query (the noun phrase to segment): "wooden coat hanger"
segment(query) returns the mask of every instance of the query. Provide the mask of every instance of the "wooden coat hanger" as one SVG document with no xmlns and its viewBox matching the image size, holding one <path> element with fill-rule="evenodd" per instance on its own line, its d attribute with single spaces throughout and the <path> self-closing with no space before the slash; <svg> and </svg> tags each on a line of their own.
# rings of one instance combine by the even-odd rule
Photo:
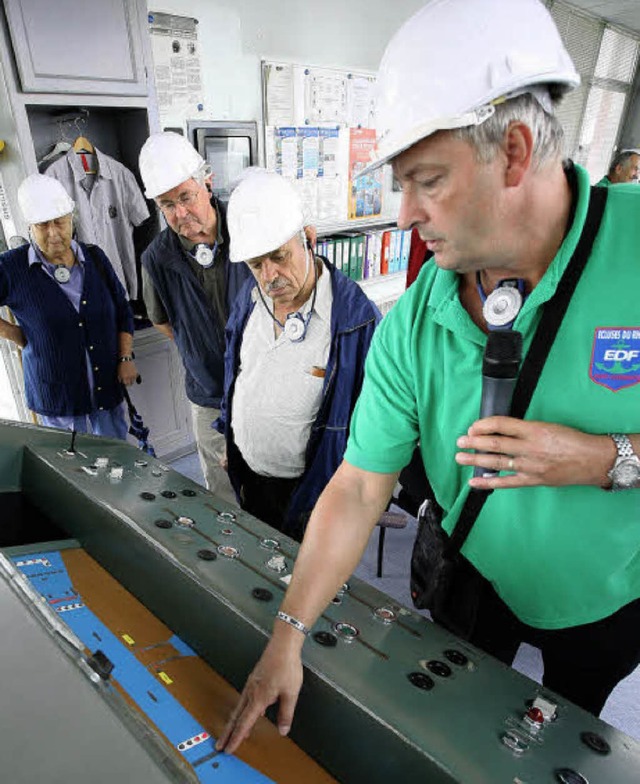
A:
<svg viewBox="0 0 640 784">
<path fill-rule="evenodd" d="M 95 155 L 95 150 L 94 146 L 88 138 L 82 134 L 82 126 L 86 125 L 88 114 L 88 110 L 82 109 L 83 115 L 75 118 L 75 125 L 78 135 L 73 144 L 73 149 L 75 153 L 81 156 L 82 163 L 84 171 L 90 175 L 94 175 L 98 172 L 89 166 L 86 156 L 86 154 Z"/>
<path fill-rule="evenodd" d="M 73 149 L 77 154 L 82 152 L 90 154 L 94 154 L 95 149 L 91 142 L 84 136 L 80 135 L 75 140 L 73 144 Z"/>
<path fill-rule="evenodd" d="M 84 136 L 80 135 L 76 139 L 73 145 L 73 149 L 81 158 L 84 171 L 89 175 L 93 175 L 97 174 L 97 170 L 88 163 L 86 155 L 88 154 L 92 155 L 95 154 L 95 149 L 92 143 Z"/>
</svg>

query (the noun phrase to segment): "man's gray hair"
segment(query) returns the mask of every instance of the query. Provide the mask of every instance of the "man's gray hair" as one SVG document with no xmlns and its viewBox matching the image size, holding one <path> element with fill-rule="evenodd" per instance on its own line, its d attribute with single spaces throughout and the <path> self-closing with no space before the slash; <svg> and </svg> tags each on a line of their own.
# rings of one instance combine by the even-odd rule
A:
<svg viewBox="0 0 640 784">
<path fill-rule="evenodd" d="M 199 168 L 191 177 L 200 185 L 204 187 L 205 185 L 205 181 L 212 173 L 212 168 L 209 163 L 204 162 Z"/>
<path fill-rule="evenodd" d="M 633 156 L 639 155 L 638 150 L 623 150 L 615 155 L 610 166 L 608 174 L 613 174 L 618 166 L 624 166 L 629 160 Z"/>
<path fill-rule="evenodd" d="M 471 144 L 479 161 L 485 163 L 491 162 L 503 146 L 508 126 L 514 122 L 522 122 L 530 128 L 533 136 L 533 164 L 537 168 L 549 161 L 562 156 L 563 129 L 556 116 L 547 112 L 538 101 L 528 92 L 496 105 L 494 115 L 479 125 L 460 128 L 453 131 L 454 136 Z M 558 98 L 551 93 L 551 103 L 556 103 Z"/>
</svg>

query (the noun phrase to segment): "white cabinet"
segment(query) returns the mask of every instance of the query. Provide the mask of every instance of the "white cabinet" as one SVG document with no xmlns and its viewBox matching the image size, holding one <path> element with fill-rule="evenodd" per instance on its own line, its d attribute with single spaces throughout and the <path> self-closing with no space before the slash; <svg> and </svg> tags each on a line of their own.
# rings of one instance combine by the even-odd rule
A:
<svg viewBox="0 0 640 784">
<path fill-rule="evenodd" d="M 191 427 L 191 410 L 184 388 L 184 374 L 182 364 L 174 342 L 161 335 L 155 328 L 136 331 L 134 342 L 137 368 L 142 378 L 142 384 L 129 387 L 130 396 L 144 423 L 150 429 L 149 440 L 159 457 L 169 461 L 195 450 L 195 442 Z M 134 444 L 135 439 L 129 438 Z"/>
<path fill-rule="evenodd" d="M 142 11 L 138 2 L 130 0 L 34 0 L 4 0 L 6 13 L 22 90 L 29 93 L 72 93 L 133 96 L 143 96 L 148 94 L 142 42 Z"/>
</svg>

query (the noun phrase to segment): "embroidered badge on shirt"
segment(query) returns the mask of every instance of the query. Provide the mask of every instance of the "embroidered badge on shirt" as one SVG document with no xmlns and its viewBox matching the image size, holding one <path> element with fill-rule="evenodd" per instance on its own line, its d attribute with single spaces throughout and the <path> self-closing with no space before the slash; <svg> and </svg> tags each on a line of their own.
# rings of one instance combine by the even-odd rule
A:
<svg viewBox="0 0 640 784">
<path fill-rule="evenodd" d="M 590 378 L 596 383 L 614 391 L 640 383 L 640 326 L 638 327 L 600 327 L 595 330 L 590 369 Z"/>
</svg>

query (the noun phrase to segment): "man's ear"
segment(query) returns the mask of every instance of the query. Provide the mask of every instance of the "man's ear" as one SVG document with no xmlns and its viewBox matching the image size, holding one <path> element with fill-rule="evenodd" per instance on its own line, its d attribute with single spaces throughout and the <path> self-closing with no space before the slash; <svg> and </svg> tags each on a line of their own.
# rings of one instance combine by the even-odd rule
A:
<svg viewBox="0 0 640 784">
<path fill-rule="evenodd" d="M 531 167 L 533 151 L 533 135 L 530 128 L 523 122 L 516 121 L 510 124 L 507 130 L 505 140 L 505 151 L 507 164 L 505 172 L 505 184 L 509 187 L 517 187 L 521 183 L 523 178 Z"/>
<path fill-rule="evenodd" d="M 212 195 L 212 186 L 213 174 L 212 174 L 205 178 L 204 183 L 205 186 L 210 195 L 211 193 Z"/>
<path fill-rule="evenodd" d="M 306 239 L 307 247 L 312 250 L 315 249 L 317 238 L 317 231 L 315 226 L 309 225 L 304 227 L 304 231 Z"/>
</svg>

